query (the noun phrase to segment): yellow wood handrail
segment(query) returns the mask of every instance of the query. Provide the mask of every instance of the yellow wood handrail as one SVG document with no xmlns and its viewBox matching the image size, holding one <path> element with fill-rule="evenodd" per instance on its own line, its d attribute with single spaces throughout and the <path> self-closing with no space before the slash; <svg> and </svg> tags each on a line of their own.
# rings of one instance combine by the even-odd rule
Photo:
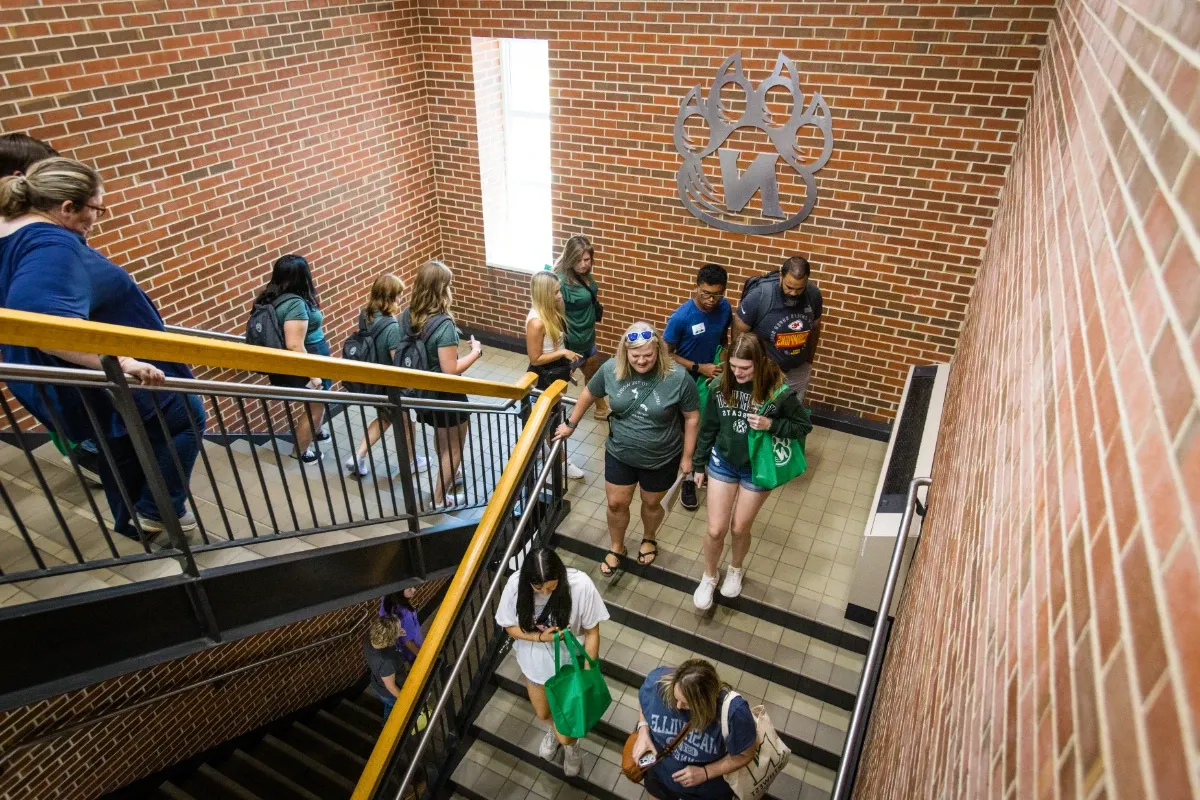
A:
<svg viewBox="0 0 1200 800">
<path fill-rule="evenodd" d="M 550 419 L 553 408 L 565 391 L 566 382 L 556 381 L 540 397 L 534 406 L 449 587 L 391 713 L 354 790 L 351 800 L 370 800 L 378 788 L 402 732 L 408 729 L 418 701 L 431 675 L 437 657 L 445 645 L 454 622 L 478 573 L 483 566 L 493 538 L 500 529 L 504 514 L 515 492 L 519 489 L 521 478 L 545 434 L 544 428 Z"/>
<path fill-rule="evenodd" d="M 527 373 L 515 384 L 510 384 L 386 366 L 260 347 L 241 343 L 5 309 L 0 309 L 0 343 L 44 349 L 127 356 L 136 358 L 304 377 L 320 376 L 331 380 L 515 399 L 526 396 L 537 380 L 535 375 Z"/>
</svg>

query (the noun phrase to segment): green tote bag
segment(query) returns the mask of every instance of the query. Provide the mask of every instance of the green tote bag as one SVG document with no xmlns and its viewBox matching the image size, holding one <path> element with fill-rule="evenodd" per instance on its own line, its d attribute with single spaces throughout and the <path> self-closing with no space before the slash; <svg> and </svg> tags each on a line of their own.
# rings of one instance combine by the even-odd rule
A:
<svg viewBox="0 0 1200 800">
<path fill-rule="evenodd" d="M 597 661 L 591 658 L 573 634 L 568 629 L 555 637 L 555 674 L 544 684 L 555 728 L 562 735 L 573 738 L 582 738 L 600 721 L 612 701 L 610 693 Z M 571 663 L 560 665 L 560 649 L 557 643 L 561 639 L 571 656 Z M 584 670 L 585 662 L 590 668 Z"/>
<path fill-rule="evenodd" d="M 699 397 L 699 411 L 702 416 L 711 391 L 711 388 L 709 383 L 711 379 L 707 378 L 703 378 L 697 382 L 697 389 Z M 719 366 L 721 365 L 724 348 L 723 346 L 719 346 L 714 357 L 713 363 Z"/>
<path fill-rule="evenodd" d="M 791 440 L 773 436 L 770 432 L 751 429 L 747 435 L 747 439 L 751 465 L 751 475 L 754 485 L 764 489 L 774 489 L 803 474 L 806 470 L 807 464 L 804 452 L 806 437 Z M 783 392 L 785 387 L 781 387 L 771 399 L 774 400 Z"/>
</svg>

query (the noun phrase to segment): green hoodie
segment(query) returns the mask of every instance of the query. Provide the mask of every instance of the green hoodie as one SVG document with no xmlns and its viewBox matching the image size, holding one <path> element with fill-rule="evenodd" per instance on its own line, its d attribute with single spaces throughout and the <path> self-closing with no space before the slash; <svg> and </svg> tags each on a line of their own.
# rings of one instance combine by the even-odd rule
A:
<svg viewBox="0 0 1200 800">
<path fill-rule="evenodd" d="M 706 468 L 714 443 L 721 457 L 736 469 L 746 466 L 750 463 L 747 438 L 749 428 L 746 418 L 750 403 L 752 386 L 750 382 L 738 384 L 733 394 L 733 405 L 726 405 L 721 389 L 722 375 L 709 380 L 710 394 L 704 408 L 692 467 L 699 472 Z M 811 431 L 812 427 L 807 410 L 800 404 L 794 391 L 785 385 L 782 394 L 758 409 L 758 413 L 772 418 L 770 433 L 774 436 L 785 439 L 798 439 Z"/>
</svg>

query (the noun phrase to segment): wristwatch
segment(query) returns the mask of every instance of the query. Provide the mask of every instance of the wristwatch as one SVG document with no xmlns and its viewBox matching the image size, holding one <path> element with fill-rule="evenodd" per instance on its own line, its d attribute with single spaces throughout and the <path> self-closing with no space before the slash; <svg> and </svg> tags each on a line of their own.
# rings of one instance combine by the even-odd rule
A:
<svg viewBox="0 0 1200 800">
<path fill-rule="evenodd" d="M 698 362 L 693 362 L 693 364 L 689 370 L 690 376 L 695 377 L 700 374 L 700 366 Z"/>
</svg>

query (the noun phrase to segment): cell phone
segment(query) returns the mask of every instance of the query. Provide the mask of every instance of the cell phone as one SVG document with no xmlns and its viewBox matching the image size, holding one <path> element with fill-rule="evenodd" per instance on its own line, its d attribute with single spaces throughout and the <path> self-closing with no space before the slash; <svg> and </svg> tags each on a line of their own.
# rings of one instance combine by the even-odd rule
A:
<svg viewBox="0 0 1200 800">
<path fill-rule="evenodd" d="M 651 752 L 647 752 L 640 757 L 637 764 L 641 767 L 648 767 L 654 764 L 656 760 L 655 754 Z"/>
</svg>

